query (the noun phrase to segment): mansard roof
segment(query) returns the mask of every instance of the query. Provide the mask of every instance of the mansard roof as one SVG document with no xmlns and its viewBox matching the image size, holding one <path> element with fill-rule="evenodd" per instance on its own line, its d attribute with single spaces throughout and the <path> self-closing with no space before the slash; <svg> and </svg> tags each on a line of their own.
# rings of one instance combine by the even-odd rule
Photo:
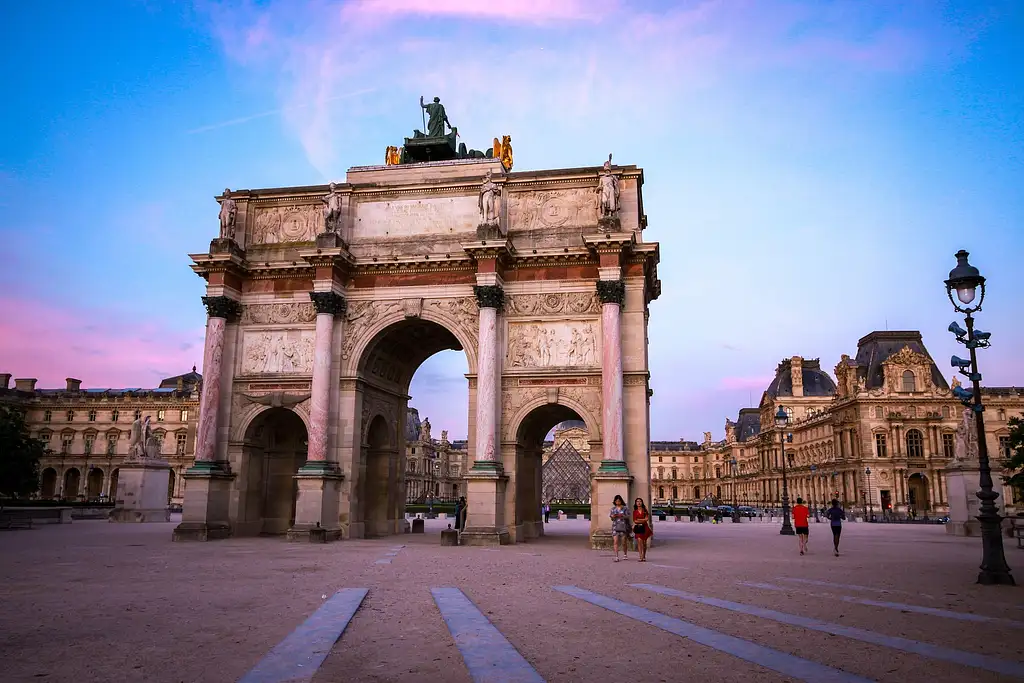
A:
<svg viewBox="0 0 1024 683">
<path fill-rule="evenodd" d="M 820 367 L 820 359 L 802 359 L 802 370 L 803 396 L 810 397 L 823 397 L 834 396 L 836 392 L 836 386 L 830 375 Z M 767 394 L 772 398 L 793 397 L 793 385 L 791 371 L 792 359 L 786 358 L 781 361 L 777 368 L 775 377 L 766 390 Z"/>
<path fill-rule="evenodd" d="M 883 363 L 906 346 L 912 351 L 925 355 L 931 362 L 932 383 L 940 389 L 948 389 L 949 385 L 937 367 L 933 359 L 923 344 L 921 332 L 917 331 L 874 331 L 859 340 L 856 361 L 858 368 L 858 375 L 864 382 L 867 389 L 876 389 L 884 387 L 885 379 Z"/>
<path fill-rule="evenodd" d="M 683 451 L 688 452 L 700 451 L 701 447 L 699 443 L 692 441 L 679 440 L 681 441 L 650 441 L 650 450 L 653 452 L 667 451 L 672 452 L 679 452 Z"/>
<path fill-rule="evenodd" d="M 177 387 L 180 380 L 184 386 L 189 386 L 201 384 L 202 379 L 202 375 L 196 371 L 196 366 L 193 366 L 191 372 L 163 379 L 160 383 L 159 388 L 164 389 L 173 389 Z"/>
<path fill-rule="evenodd" d="M 736 439 L 741 442 L 749 439 L 758 436 L 760 432 L 760 408 L 744 408 L 740 410 L 737 421 L 734 423 L 736 428 Z"/>
</svg>

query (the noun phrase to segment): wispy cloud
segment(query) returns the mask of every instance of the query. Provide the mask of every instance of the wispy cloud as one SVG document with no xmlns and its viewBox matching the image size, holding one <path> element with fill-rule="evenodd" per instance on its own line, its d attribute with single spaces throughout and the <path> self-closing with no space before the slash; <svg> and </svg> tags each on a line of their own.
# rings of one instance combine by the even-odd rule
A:
<svg viewBox="0 0 1024 683">
<path fill-rule="evenodd" d="M 67 377 L 80 378 L 86 387 L 155 387 L 162 378 L 186 372 L 194 365 L 201 366 L 204 337 L 204 329 L 179 329 L 170 320 L 166 325 L 143 319 L 136 319 L 109 311 L 67 310 L 42 301 L 5 297 L 0 299 L 0 353 L 4 366 L 1 370 L 19 377 L 36 377 L 40 388 L 60 388 Z"/>
<path fill-rule="evenodd" d="M 761 392 L 766 389 L 773 379 L 773 375 L 759 375 L 757 376 L 728 376 L 721 378 L 719 385 L 722 390 L 744 390 Z"/>
<path fill-rule="evenodd" d="M 251 121 L 278 115 L 339 100 L 347 99 L 374 92 L 377 88 L 365 88 L 356 91 L 324 98 L 319 101 L 314 101 L 277 108 L 262 112 L 202 126 L 186 131 L 186 135 L 190 135 L 212 131 L 246 123 Z"/>
</svg>

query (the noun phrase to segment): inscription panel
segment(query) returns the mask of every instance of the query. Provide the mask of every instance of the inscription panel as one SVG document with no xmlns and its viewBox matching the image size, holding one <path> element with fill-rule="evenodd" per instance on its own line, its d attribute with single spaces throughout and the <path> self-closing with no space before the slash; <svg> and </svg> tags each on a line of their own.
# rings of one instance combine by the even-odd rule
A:
<svg viewBox="0 0 1024 683">
<path fill-rule="evenodd" d="M 476 197 L 458 197 L 381 201 L 360 201 L 355 204 L 352 238 L 356 240 L 364 238 L 389 238 L 431 234 L 451 234 L 475 230 L 480 218 Z"/>
<path fill-rule="evenodd" d="M 599 337 L 594 321 L 576 322 L 553 322 L 509 323 L 507 366 L 514 368 L 572 367 L 598 367 L 601 358 Z"/>
<path fill-rule="evenodd" d="M 245 331 L 243 339 L 242 360 L 241 373 L 246 374 L 309 374 L 312 370 L 315 342 L 315 330 L 288 330 L 286 331 Z"/>
</svg>

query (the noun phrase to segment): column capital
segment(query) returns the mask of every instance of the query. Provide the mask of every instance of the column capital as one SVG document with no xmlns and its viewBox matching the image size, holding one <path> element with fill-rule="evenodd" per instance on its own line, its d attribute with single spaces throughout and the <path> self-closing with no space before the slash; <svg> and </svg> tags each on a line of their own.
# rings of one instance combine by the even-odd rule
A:
<svg viewBox="0 0 1024 683">
<path fill-rule="evenodd" d="M 310 297 L 315 309 L 318 314 L 325 313 L 333 315 L 344 315 L 347 310 L 347 302 L 346 298 L 332 291 L 324 292 L 310 292 Z"/>
<path fill-rule="evenodd" d="M 499 312 L 502 310 L 504 301 L 504 289 L 499 285 L 486 285 L 482 286 L 478 285 L 474 287 L 474 293 L 476 297 L 479 308 L 494 308 Z"/>
<path fill-rule="evenodd" d="M 624 282 L 621 280 L 598 280 L 596 284 L 597 293 L 602 303 L 615 303 L 621 306 L 624 302 L 625 291 Z"/>
<path fill-rule="evenodd" d="M 238 318 L 241 312 L 241 306 L 238 302 L 226 296 L 203 296 L 202 301 L 207 310 L 209 317 L 222 318 L 232 321 Z"/>
</svg>

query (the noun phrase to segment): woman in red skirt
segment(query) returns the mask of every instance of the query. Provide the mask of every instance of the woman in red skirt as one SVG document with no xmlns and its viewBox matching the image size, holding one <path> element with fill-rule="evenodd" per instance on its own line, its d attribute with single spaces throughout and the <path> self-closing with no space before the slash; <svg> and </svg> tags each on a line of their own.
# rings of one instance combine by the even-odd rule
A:
<svg viewBox="0 0 1024 683">
<path fill-rule="evenodd" d="M 653 529 L 651 516 L 642 498 L 636 498 L 632 514 L 633 524 L 633 532 L 636 539 L 638 553 L 640 562 L 645 562 L 647 549 L 648 541 L 653 535 Z"/>
</svg>

